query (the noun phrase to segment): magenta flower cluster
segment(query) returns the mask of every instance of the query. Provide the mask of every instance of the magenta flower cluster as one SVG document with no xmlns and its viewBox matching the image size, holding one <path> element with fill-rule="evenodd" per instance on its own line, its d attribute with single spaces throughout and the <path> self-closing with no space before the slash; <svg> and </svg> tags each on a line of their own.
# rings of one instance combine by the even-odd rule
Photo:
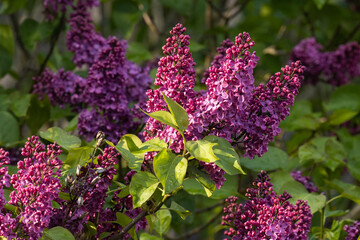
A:
<svg viewBox="0 0 360 240">
<path fill-rule="evenodd" d="M 345 239 L 346 240 L 357 240 L 360 236 L 360 221 L 356 220 L 352 225 L 346 225 L 345 224 L 344 229 L 347 233 L 347 235 Z"/>
<path fill-rule="evenodd" d="M 152 112 L 167 109 L 161 93 L 171 98 L 183 106 L 189 115 L 189 126 L 185 134 L 186 140 L 198 140 L 207 135 L 215 135 L 226 138 L 230 142 L 234 144 L 242 144 L 246 150 L 245 155 L 252 158 L 256 155 L 260 156 L 266 152 L 268 143 L 280 133 L 279 122 L 289 114 L 289 106 L 293 105 L 294 98 L 298 93 L 300 82 L 303 78 L 304 67 L 298 62 L 293 63 L 289 66 L 282 68 L 282 73 L 276 73 L 265 86 L 261 85 L 255 88 L 254 83 L 253 71 L 259 59 L 250 49 L 254 44 L 248 33 L 240 33 L 235 39 L 235 43 L 225 39 L 218 51 L 219 55 L 215 57 L 210 67 L 205 73 L 202 81 L 206 84 L 208 90 L 197 93 L 193 89 L 195 82 L 195 75 L 194 64 L 189 47 L 189 36 L 184 34 L 186 29 L 181 24 L 177 24 L 171 31 L 172 36 L 168 38 L 163 49 L 164 57 L 160 58 L 155 84 L 160 87 L 155 90 L 148 90 L 147 112 Z M 148 119 L 144 134 L 146 140 L 157 137 L 171 143 L 171 148 L 176 152 L 180 152 L 184 148 L 181 137 L 173 128 L 164 125 L 153 119 Z M 224 180 L 223 176 L 225 172 L 213 163 L 204 163 L 199 163 L 210 173 L 211 179 L 215 181 L 218 188 L 222 185 Z"/>
<path fill-rule="evenodd" d="M 292 197 L 285 192 L 281 195 L 277 195 L 274 191 L 269 177 L 265 172 L 261 172 L 258 176 L 257 180 L 253 183 L 253 188 L 247 189 L 246 197 L 249 197 L 245 204 L 237 203 L 238 197 L 229 197 L 226 201 L 226 206 L 223 211 L 225 215 L 222 218 L 222 225 L 229 227 L 224 233 L 231 239 L 236 240 L 256 240 L 260 239 L 285 240 L 301 240 L 308 239 L 307 235 L 310 229 L 312 216 L 310 209 L 306 201 L 298 200 L 294 206 L 287 201 Z"/>
<path fill-rule="evenodd" d="M 58 16 L 60 11 L 64 15 L 66 11 L 68 6 L 73 6 L 74 0 L 43 0 L 43 5 L 44 9 L 43 13 L 46 19 L 48 20 L 52 20 Z M 99 5 L 99 0 L 78 0 L 78 2 L 81 2 L 85 4 L 90 7 Z"/>
<path fill-rule="evenodd" d="M 53 214 L 53 210 L 52 201 L 57 199 L 60 191 L 61 185 L 59 178 L 61 175 L 60 167 L 62 163 L 57 156 L 61 154 L 60 147 L 56 143 L 46 146 L 39 141 L 38 137 L 30 137 L 22 150 L 22 156 L 24 156 L 24 160 L 18 162 L 18 172 L 11 176 L 10 182 L 14 189 L 10 194 L 10 200 L 8 203 L 16 207 L 19 214 L 14 218 L 11 217 L 11 213 L 4 209 L 4 202 L 3 192 L 0 192 L 2 203 L 0 207 L 0 218 L 2 221 L 0 234 L 8 238 L 22 238 L 29 237 L 29 239 L 39 239 L 42 235 L 42 231 L 49 226 L 50 220 Z M 1 165 L 8 162 L 8 153 L 0 149 L 0 155 Z M 7 178 L 3 176 L 3 182 L 6 187 L 10 187 L 8 183 Z M 1 168 L 1 173 L 5 173 L 5 168 Z"/>
<path fill-rule="evenodd" d="M 324 81 L 337 86 L 346 84 L 353 78 L 360 75 L 360 45 L 356 42 L 347 43 L 339 46 L 334 52 L 328 52 L 322 51 L 323 47 L 321 44 L 317 43 L 315 38 L 309 38 L 301 41 L 299 44 L 295 46 L 291 53 L 291 60 L 299 60 L 306 66 L 306 70 L 304 73 L 305 78 L 308 83 L 316 84 L 320 81 Z"/>
<path fill-rule="evenodd" d="M 53 104 L 62 107 L 68 104 L 79 114 L 78 125 L 79 133 L 88 140 L 92 139 L 98 131 L 103 131 L 111 141 L 116 141 L 124 134 L 130 132 L 135 132 L 140 125 L 140 121 L 134 121 L 135 118 L 143 117 L 138 112 L 138 104 L 144 104 L 146 99 L 145 91 L 150 87 L 152 81 L 149 75 L 150 67 L 142 68 L 125 58 L 127 46 L 127 42 L 118 40 L 114 37 L 111 37 L 107 40 L 96 32 L 88 11 L 88 7 L 94 6 L 86 1 L 78 1 L 76 6 L 73 6 L 74 11 L 70 16 L 70 30 L 67 35 L 67 43 L 68 49 L 74 53 L 73 61 L 80 67 L 85 63 L 90 67 L 87 79 L 85 79 L 71 72 L 60 69 L 56 74 L 47 69 L 39 76 L 33 79 L 37 82 L 34 86 L 34 92 L 42 96 L 47 95 Z"/>
<path fill-rule="evenodd" d="M 310 194 L 312 192 L 317 192 L 319 191 L 317 186 L 312 182 L 310 176 L 303 176 L 301 171 L 293 171 L 291 174 L 291 175 L 294 179 L 295 180 L 299 182 L 304 185 L 304 186 Z"/>
</svg>

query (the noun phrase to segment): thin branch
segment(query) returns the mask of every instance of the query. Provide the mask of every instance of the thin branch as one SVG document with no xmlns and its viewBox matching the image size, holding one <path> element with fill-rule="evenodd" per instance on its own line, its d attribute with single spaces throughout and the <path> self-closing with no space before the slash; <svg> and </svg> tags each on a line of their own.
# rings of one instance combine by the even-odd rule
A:
<svg viewBox="0 0 360 240">
<path fill-rule="evenodd" d="M 172 237 L 166 236 L 167 239 L 173 240 L 177 240 L 189 238 L 189 237 L 194 235 L 200 232 L 205 229 L 210 225 L 216 221 L 221 216 L 223 212 L 221 211 L 217 214 L 206 223 L 192 230 L 177 237 Z"/>
<path fill-rule="evenodd" d="M 244 0 L 238 9 L 233 13 L 229 16 L 227 17 L 229 20 L 233 18 L 237 15 L 243 11 L 246 6 L 250 1 L 251 0 Z"/>
<path fill-rule="evenodd" d="M 110 237 L 110 240 L 115 240 L 122 239 L 125 234 L 134 226 L 142 219 L 148 215 L 154 213 L 159 210 L 164 203 L 165 202 L 161 202 L 154 210 L 150 212 L 146 210 L 141 210 L 143 211 L 139 214 L 127 225 L 118 233 Z"/>
<path fill-rule="evenodd" d="M 138 5 L 140 11 L 144 11 L 143 13 L 142 16 L 145 22 L 153 32 L 159 36 L 160 35 L 160 31 L 159 30 L 152 20 L 148 13 L 146 12 L 144 10 L 144 6 L 141 4 Z"/>
<path fill-rule="evenodd" d="M 15 13 L 9 15 L 10 19 L 10 20 L 13 26 L 14 33 L 16 41 L 18 44 L 25 57 L 28 59 L 30 58 L 30 54 L 28 50 L 26 48 L 21 38 L 20 33 L 18 20 L 15 14 Z"/>
<path fill-rule="evenodd" d="M 206 212 L 215 208 L 224 204 L 224 201 L 221 201 L 213 205 L 202 209 L 196 210 L 195 209 L 194 214 L 199 214 L 205 212 Z"/>
<path fill-rule="evenodd" d="M 359 32 L 360 28 L 360 22 L 359 22 L 350 33 L 344 40 L 343 43 L 345 43 L 349 41 L 354 37 L 358 30 Z"/>
<path fill-rule="evenodd" d="M 211 8 L 212 9 L 216 12 L 217 12 L 217 13 L 221 18 L 226 19 L 226 18 L 223 14 L 221 10 L 216 7 L 213 3 L 212 0 L 206 0 L 206 1 L 209 5 Z"/>
<path fill-rule="evenodd" d="M 58 39 L 63 28 L 65 24 L 65 12 L 64 12 L 61 17 L 58 24 L 54 30 L 51 36 L 50 43 L 50 47 L 49 51 L 46 56 L 40 67 L 38 72 L 37 75 L 41 75 L 41 74 L 44 70 L 48 61 L 50 58 L 52 54 Z"/>
</svg>

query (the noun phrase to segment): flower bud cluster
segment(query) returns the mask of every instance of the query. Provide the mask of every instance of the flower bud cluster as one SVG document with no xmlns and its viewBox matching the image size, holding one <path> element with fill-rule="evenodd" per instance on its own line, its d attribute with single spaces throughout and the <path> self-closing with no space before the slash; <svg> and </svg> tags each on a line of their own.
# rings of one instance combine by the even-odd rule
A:
<svg viewBox="0 0 360 240">
<path fill-rule="evenodd" d="M 352 225 L 346 225 L 345 224 L 344 229 L 347 233 L 347 235 L 345 239 L 346 240 L 357 240 L 359 238 L 360 234 L 360 221 L 356 220 Z"/>
<path fill-rule="evenodd" d="M 297 181 L 304 185 L 304 186 L 307 190 L 309 193 L 314 192 L 318 192 L 318 188 L 312 181 L 311 183 L 311 178 L 308 176 L 303 176 L 301 171 L 293 171 L 291 174 L 292 177 Z"/>
<path fill-rule="evenodd" d="M 310 229 L 312 215 L 309 207 L 305 201 L 298 200 L 294 206 L 287 201 L 292 197 L 285 192 L 281 195 L 277 195 L 273 190 L 269 177 L 264 171 L 258 175 L 258 179 L 253 184 L 254 187 L 247 189 L 246 197 L 249 197 L 245 204 L 237 204 L 238 197 L 229 197 L 226 201 L 226 206 L 223 211 L 225 215 L 222 218 L 222 225 L 229 227 L 225 232 L 229 239 L 238 240 L 276 239 L 293 240 L 301 240 L 308 239 L 307 235 Z"/>
<path fill-rule="evenodd" d="M 346 84 L 353 78 L 360 75 L 360 45 L 356 42 L 347 43 L 339 46 L 334 52 L 322 52 L 323 47 L 321 44 L 317 43 L 315 38 L 309 38 L 303 40 L 297 45 L 294 48 L 291 53 L 291 60 L 300 60 L 306 67 L 304 74 L 306 81 L 309 83 L 315 84 L 322 80 L 331 84 L 338 86 Z"/>
</svg>

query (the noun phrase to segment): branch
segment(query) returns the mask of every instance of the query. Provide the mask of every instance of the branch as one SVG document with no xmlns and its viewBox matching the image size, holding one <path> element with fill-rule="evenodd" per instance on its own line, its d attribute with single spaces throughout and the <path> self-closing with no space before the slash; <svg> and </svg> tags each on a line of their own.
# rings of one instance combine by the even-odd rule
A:
<svg viewBox="0 0 360 240">
<path fill-rule="evenodd" d="M 221 18 L 226 19 L 226 18 L 223 14 L 221 10 L 216 7 L 213 3 L 212 0 L 206 0 L 206 2 L 210 5 L 211 9 L 215 10 L 220 17 Z"/>
<path fill-rule="evenodd" d="M 172 237 L 166 236 L 167 239 L 174 240 L 179 240 L 189 238 L 189 237 L 198 233 L 205 229 L 214 222 L 221 216 L 223 212 L 221 211 L 217 214 L 206 223 L 184 234 L 177 237 Z"/>
<path fill-rule="evenodd" d="M 148 215 L 154 213 L 159 210 L 164 203 L 164 201 L 160 203 L 159 204 L 153 211 L 151 211 L 143 210 L 127 225 L 118 233 L 112 236 L 111 236 L 109 240 L 115 240 L 122 239 L 125 234 L 134 226 L 142 219 Z"/>
<path fill-rule="evenodd" d="M 359 22 L 350 33 L 345 39 L 343 42 L 344 43 L 345 43 L 351 40 L 357 32 L 358 31 L 360 30 L 360 22 Z"/>
<path fill-rule="evenodd" d="M 206 212 L 215 208 L 224 204 L 224 201 L 223 200 L 213 205 L 202 209 L 196 210 L 195 209 L 194 214 L 199 214 L 205 212 Z"/>
<path fill-rule="evenodd" d="M 10 20 L 13 26 L 14 33 L 16 41 L 18 44 L 25 57 L 28 59 L 30 58 L 30 54 L 28 50 L 26 49 L 24 44 L 21 38 L 20 33 L 18 19 L 16 17 L 15 13 L 11 14 L 10 15 Z"/>
<path fill-rule="evenodd" d="M 50 43 L 51 44 L 50 47 L 49 51 L 46 56 L 43 62 L 40 67 L 39 71 L 38 71 L 37 75 L 41 75 L 45 68 L 47 63 L 51 56 L 55 47 L 57 41 L 63 28 L 65 24 L 65 12 L 64 12 L 61 17 L 58 24 L 54 30 L 51 36 Z"/>
</svg>

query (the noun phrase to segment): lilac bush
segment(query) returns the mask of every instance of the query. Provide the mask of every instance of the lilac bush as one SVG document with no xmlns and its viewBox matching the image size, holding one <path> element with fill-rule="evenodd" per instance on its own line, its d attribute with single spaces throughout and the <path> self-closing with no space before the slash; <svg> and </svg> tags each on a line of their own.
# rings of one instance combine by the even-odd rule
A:
<svg viewBox="0 0 360 240">
<path fill-rule="evenodd" d="M 356 42 L 352 42 L 340 45 L 334 52 L 328 52 L 322 51 L 323 47 L 321 44 L 317 43 L 315 38 L 309 38 L 301 41 L 292 50 L 290 58 L 292 60 L 300 60 L 306 67 L 304 74 L 306 82 L 314 84 L 322 80 L 336 86 L 347 84 L 353 78 L 360 75 L 360 45 Z"/>
<path fill-rule="evenodd" d="M 304 186 L 307 190 L 307 191 L 311 193 L 312 192 L 317 192 L 319 191 L 317 186 L 312 182 L 310 176 L 303 176 L 301 171 L 293 171 L 291 174 L 292 177 L 297 181 L 304 185 Z"/>
<path fill-rule="evenodd" d="M 237 204 L 238 197 L 229 197 L 226 201 L 226 206 L 223 211 L 225 215 L 222 218 L 222 225 L 229 227 L 224 233 L 231 239 L 255 240 L 256 239 L 286 239 L 291 240 L 295 239 L 302 240 L 306 239 L 310 229 L 312 216 L 306 201 L 298 200 L 294 206 L 287 201 L 292 197 L 285 192 L 278 196 L 274 191 L 268 175 L 262 171 L 258 176 L 257 180 L 253 184 L 253 188 L 248 188 L 245 196 L 249 199 L 243 204 Z"/>
<path fill-rule="evenodd" d="M 360 235 L 360 221 L 356 221 L 351 225 L 346 225 L 345 224 L 344 229 L 347 233 L 347 235 L 345 239 L 346 240 L 357 240 Z"/>
</svg>

